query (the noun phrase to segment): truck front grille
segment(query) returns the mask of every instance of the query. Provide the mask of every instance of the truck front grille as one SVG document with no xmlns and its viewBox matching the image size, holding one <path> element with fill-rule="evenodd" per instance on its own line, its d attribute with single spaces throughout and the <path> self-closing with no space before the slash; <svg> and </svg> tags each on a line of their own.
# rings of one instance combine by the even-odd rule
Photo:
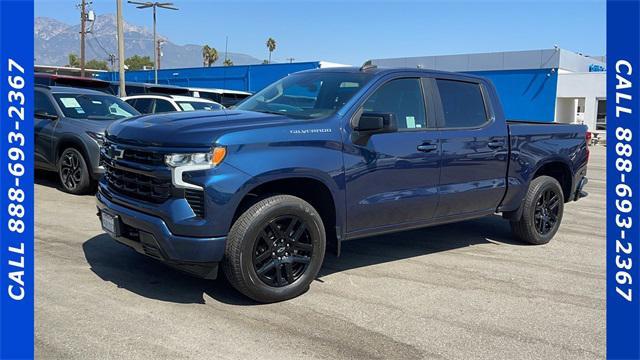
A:
<svg viewBox="0 0 640 360">
<path fill-rule="evenodd" d="M 162 203 L 171 197 L 171 181 L 160 179 L 138 173 L 120 168 L 117 168 L 109 164 L 104 164 L 106 169 L 105 176 L 110 189 L 116 192 L 142 200 L 157 203 Z"/>
<path fill-rule="evenodd" d="M 143 148 L 117 144 L 107 141 L 101 150 L 101 165 L 105 167 L 105 179 L 109 189 L 115 193 L 141 200 L 154 203 L 162 203 L 173 197 L 184 197 L 196 216 L 203 218 L 205 214 L 204 192 L 199 190 L 186 189 L 182 192 L 174 188 L 171 181 L 170 169 L 164 164 L 164 155 L 162 151 L 158 152 L 148 151 Z"/>
<path fill-rule="evenodd" d="M 164 165 L 164 155 L 158 153 L 145 151 L 134 149 L 128 148 L 123 153 L 123 159 L 129 161 L 149 165 Z"/>
</svg>

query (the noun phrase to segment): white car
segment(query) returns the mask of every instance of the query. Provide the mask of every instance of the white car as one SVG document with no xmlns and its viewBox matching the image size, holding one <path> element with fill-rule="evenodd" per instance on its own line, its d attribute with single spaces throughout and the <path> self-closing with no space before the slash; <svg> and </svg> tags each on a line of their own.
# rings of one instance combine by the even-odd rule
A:
<svg viewBox="0 0 640 360">
<path fill-rule="evenodd" d="M 126 102 L 140 112 L 144 114 L 149 114 L 182 111 L 209 110 L 212 111 L 224 109 L 224 106 L 216 102 L 207 99 L 184 96 L 176 95 L 154 94 L 145 94 L 143 95 L 135 95 L 121 98 Z"/>
<path fill-rule="evenodd" d="M 251 93 L 242 91 L 222 89 L 210 88 L 188 88 L 188 89 L 194 97 L 201 98 L 206 98 L 217 102 L 227 107 L 234 105 L 244 99 L 252 95 Z"/>
</svg>

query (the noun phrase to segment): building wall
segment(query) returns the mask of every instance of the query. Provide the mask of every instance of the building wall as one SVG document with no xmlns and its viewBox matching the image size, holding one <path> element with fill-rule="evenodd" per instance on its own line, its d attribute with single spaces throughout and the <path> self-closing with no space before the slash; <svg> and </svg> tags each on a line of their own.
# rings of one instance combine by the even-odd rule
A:
<svg viewBox="0 0 640 360">
<path fill-rule="evenodd" d="M 267 64 L 253 65 L 171 69 L 164 69 L 158 70 L 158 83 L 189 87 L 220 88 L 233 90 L 248 91 L 254 93 L 262 89 L 268 85 L 292 73 L 304 70 L 319 68 L 321 62 L 303 62 L 287 64 Z M 142 71 L 127 71 L 125 75 L 126 81 L 152 83 L 154 79 L 154 71 L 150 70 Z M 101 79 L 112 81 L 118 80 L 118 74 L 112 72 L 99 75 Z"/>
<path fill-rule="evenodd" d="M 583 121 L 590 129 L 594 130 L 595 128 L 597 113 L 597 100 L 602 99 L 606 99 L 606 72 L 593 72 L 591 73 L 566 73 L 558 75 L 558 83 L 557 90 L 558 104 L 566 104 L 565 100 L 584 99 L 584 114 Z M 566 119 L 566 113 L 562 111 L 556 111 L 556 122 L 568 122 Z"/>
<path fill-rule="evenodd" d="M 508 119 L 533 121 L 550 122 L 554 121 L 555 115 L 555 106 L 558 75 L 556 71 L 552 69 L 530 69 L 528 70 L 488 71 L 476 71 L 468 73 L 489 78 L 494 83 L 504 109 L 505 115 Z"/>
</svg>

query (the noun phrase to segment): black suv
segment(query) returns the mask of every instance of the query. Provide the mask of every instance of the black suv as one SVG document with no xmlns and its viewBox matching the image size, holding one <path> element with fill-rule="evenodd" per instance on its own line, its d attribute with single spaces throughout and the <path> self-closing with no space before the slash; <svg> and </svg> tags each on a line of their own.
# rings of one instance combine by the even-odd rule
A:
<svg viewBox="0 0 640 360">
<path fill-rule="evenodd" d="M 88 193 L 105 170 L 99 165 L 100 147 L 104 139 L 104 131 L 113 121 L 141 114 L 137 110 L 118 98 L 98 91 L 78 88 L 36 85 L 35 92 L 34 120 L 35 124 L 35 168 L 58 172 L 64 190 L 70 193 L 77 194 Z"/>
</svg>

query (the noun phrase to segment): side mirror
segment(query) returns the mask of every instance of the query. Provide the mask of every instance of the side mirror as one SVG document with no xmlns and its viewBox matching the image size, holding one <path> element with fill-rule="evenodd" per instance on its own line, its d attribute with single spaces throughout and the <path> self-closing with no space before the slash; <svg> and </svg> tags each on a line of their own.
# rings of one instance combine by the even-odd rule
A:
<svg viewBox="0 0 640 360">
<path fill-rule="evenodd" d="M 34 115 L 35 118 L 51 120 L 57 120 L 59 116 L 55 115 L 49 114 L 45 112 L 40 111 L 36 111 Z"/>
<path fill-rule="evenodd" d="M 372 134 L 373 133 L 391 132 L 396 130 L 396 125 L 393 113 L 383 113 L 365 112 L 355 119 L 353 126 L 354 130 L 359 132 Z"/>
</svg>

